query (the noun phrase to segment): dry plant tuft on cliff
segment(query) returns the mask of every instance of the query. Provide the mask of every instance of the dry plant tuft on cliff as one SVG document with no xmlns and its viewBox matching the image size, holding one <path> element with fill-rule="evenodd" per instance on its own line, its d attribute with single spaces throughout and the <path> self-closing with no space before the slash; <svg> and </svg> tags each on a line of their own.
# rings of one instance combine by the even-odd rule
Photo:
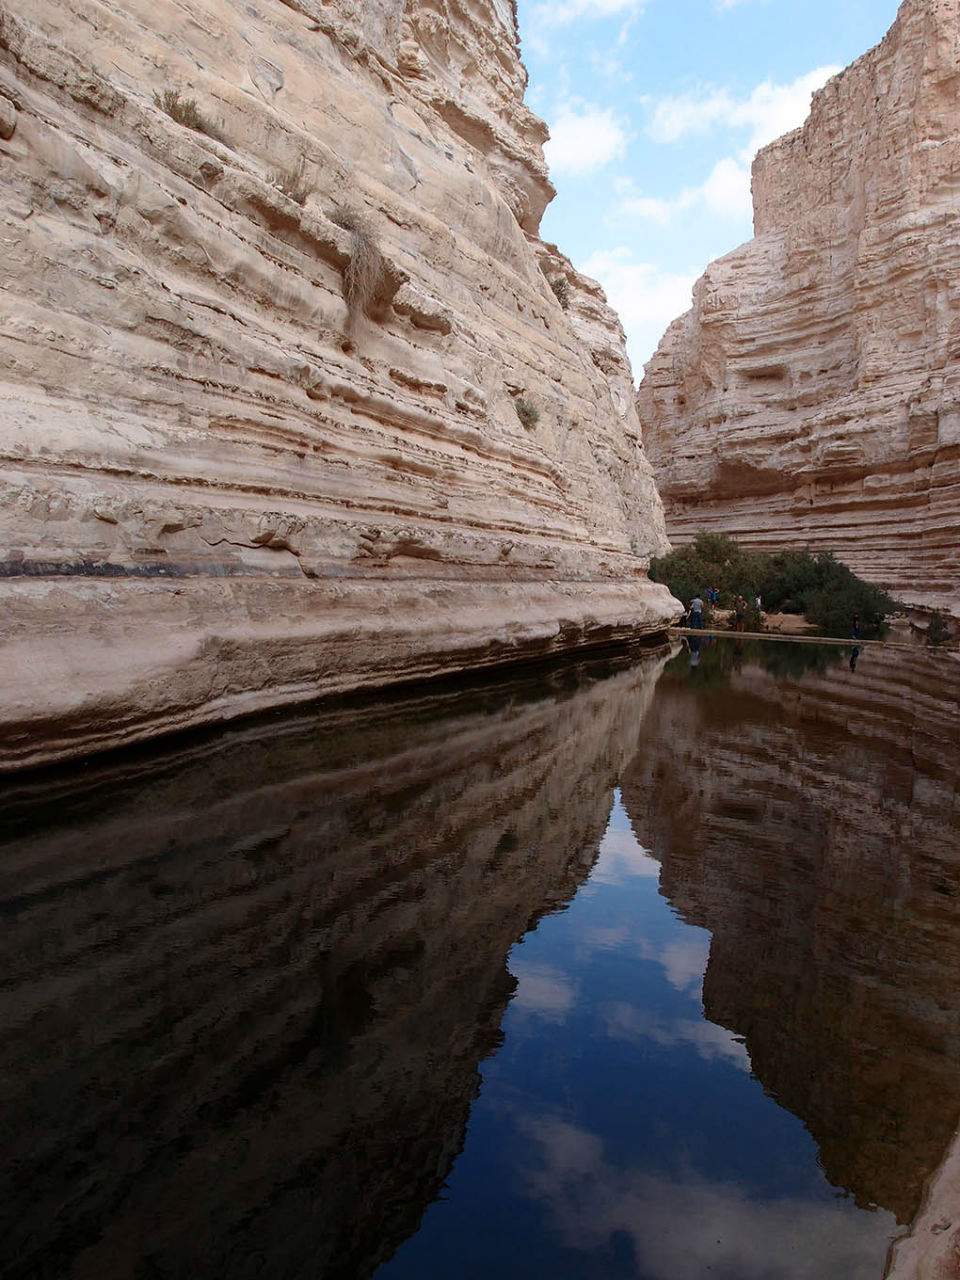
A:
<svg viewBox="0 0 960 1280">
<path fill-rule="evenodd" d="M 314 188 L 307 178 L 305 159 L 301 156 L 295 169 L 279 169 L 274 171 L 270 179 L 271 184 L 296 203 L 302 206 Z"/>
<path fill-rule="evenodd" d="M 539 410 L 529 401 L 521 397 L 515 400 L 514 405 L 517 415 L 522 425 L 527 428 L 532 428 L 539 422 L 540 416 Z"/>
<path fill-rule="evenodd" d="M 211 133 L 210 125 L 200 111 L 195 99 L 183 99 L 178 90 L 165 89 L 162 94 L 154 93 L 153 98 L 155 104 L 177 123 L 185 127 L 201 133 Z"/>
<path fill-rule="evenodd" d="M 351 257 L 343 275 L 344 294 L 352 320 L 370 309 L 376 297 L 379 283 L 384 271 L 384 260 L 369 222 L 365 215 L 353 207 L 336 206 L 330 216 L 332 221 L 343 229 L 351 231 Z"/>
<path fill-rule="evenodd" d="M 931 614 L 926 634 L 926 641 L 928 645 L 939 645 L 944 644 L 951 639 L 952 632 L 949 623 L 948 616 L 944 610 L 936 609 Z"/>
<path fill-rule="evenodd" d="M 569 307 L 570 301 L 570 290 L 568 280 L 562 276 L 549 278 L 548 282 L 562 309 L 566 311 Z"/>
</svg>

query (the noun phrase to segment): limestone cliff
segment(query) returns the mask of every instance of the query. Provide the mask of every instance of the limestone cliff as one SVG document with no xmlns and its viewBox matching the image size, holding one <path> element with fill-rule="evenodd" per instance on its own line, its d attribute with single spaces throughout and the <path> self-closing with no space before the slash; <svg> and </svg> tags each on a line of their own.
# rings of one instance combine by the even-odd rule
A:
<svg viewBox="0 0 960 1280">
<path fill-rule="evenodd" d="M 833 550 L 858 573 L 912 602 L 960 611 L 957 553 L 960 548 L 960 192 L 960 5 L 957 0 L 906 0 L 885 40 L 816 94 L 807 124 L 760 152 L 752 170 L 756 238 L 710 266 L 695 288 L 693 309 L 671 326 L 647 369 L 638 397 L 645 442 L 666 504 L 670 537 L 685 542 L 701 527 L 724 531 L 754 547 L 793 546 Z"/>
<path fill-rule="evenodd" d="M 34 763 L 340 689 L 474 667 L 662 630 L 676 604 L 645 577 L 646 558 L 665 547 L 662 511 L 641 443 L 618 322 L 596 289 L 536 235 L 551 189 L 541 156 L 545 127 L 525 109 L 514 11 L 507 0 L 259 0 L 0 0 L 0 230 L 6 305 L 0 320 L 0 558 L 5 676 L 0 714 L 0 769 Z"/>
</svg>

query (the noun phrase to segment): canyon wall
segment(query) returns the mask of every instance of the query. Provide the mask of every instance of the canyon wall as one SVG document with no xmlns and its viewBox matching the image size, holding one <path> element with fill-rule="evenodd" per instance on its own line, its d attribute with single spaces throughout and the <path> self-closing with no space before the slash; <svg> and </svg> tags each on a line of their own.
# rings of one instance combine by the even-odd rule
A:
<svg viewBox="0 0 960 1280">
<path fill-rule="evenodd" d="M 701 527 L 729 533 L 752 548 L 795 546 L 832 550 L 856 572 L 907 601 L 960 613 L 960 210 L 960 7 L 957 0 L 906 0 L 885 40 L 815 95 L 807 124 L 758 153 L 753 170 L 755 239 L 711 265 L 694 289 L 693 309 L 672 324 L 646 370 L 638 398 L 646 446 L 666 505 L 670 538 L 684 543 Z"/>
<path fill-rule="evenodd" d="M 621 328 L 598 288 L 536 234 L 551 189 L 541 153 L 546 128 L 525 108 L 515 15 L 509 0 L 101 0 L 0 0 L 0 223 L 6 305 L 0 321 L 0 581 L 4 678 L 0 698 L 0 770 L 31 765 L 333 691 L 467 669 L 659 632 L 679 611 L 666 590 L 646 580 L 647 559 L 666 548 L 662 510 L 643 451 Z"/>
</svg>

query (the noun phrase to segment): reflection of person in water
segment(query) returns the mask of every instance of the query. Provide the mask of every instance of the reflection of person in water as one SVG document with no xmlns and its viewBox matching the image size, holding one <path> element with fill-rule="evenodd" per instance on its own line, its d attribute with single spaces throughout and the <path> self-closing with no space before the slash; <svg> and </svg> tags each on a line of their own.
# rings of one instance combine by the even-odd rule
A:
<svg viewBox="0 0 960 1280">
<path fill-rule="evenodd" d="M 855 646 L 852 649 L 849 664 L 850 671 L 855 671 L 858 658 L 859 658 L 860 652 L 859 647 Z"/>
<path fill-rule="evenodd" d="M 690 667 L 694 668 L 699 665 L 700 657 L 701 639 L 698 637 L 689 637 L 690 661 Z"/>
</svg>

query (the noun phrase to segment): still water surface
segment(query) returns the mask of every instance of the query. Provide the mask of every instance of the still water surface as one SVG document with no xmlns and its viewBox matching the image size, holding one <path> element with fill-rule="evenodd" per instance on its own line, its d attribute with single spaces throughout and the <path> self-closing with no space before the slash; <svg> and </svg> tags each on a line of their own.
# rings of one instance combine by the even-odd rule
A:
<svg viewBox="0 0 960 1280">
<path fill-rule="evenodd" d="M 948 660 L 867 650 L 854 670 L 839 650 L 722 645 L 567 666 L 528 678 L 326 709 L 8 786 L 2 808 L 0 1117 L 5 1153 L 0 1245 L 10 1277 L 525 1277 L 770 1280 L 882 1278 L 889 1244 L 908 1225 L 960 1119 L 960 917 L 958 673 Z"/>
</svg>

